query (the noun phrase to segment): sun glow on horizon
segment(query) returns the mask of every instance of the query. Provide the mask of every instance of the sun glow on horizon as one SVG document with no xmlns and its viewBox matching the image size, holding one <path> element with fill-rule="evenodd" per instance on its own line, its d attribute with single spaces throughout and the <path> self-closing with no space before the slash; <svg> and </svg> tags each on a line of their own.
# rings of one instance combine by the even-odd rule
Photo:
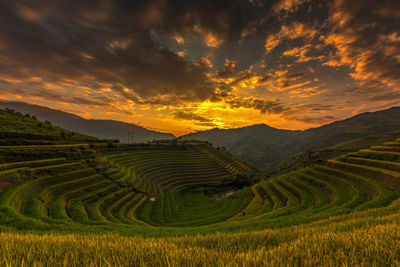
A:
<svg viewBox="0 0 400 267">
<path fill-rule="evenodd" d="M 294 1 L 278 0 L 267 4 L 262 1 L 249 1 L 244 5 L 238 0 L 223 3 L 209 3 L 209 9 L 203 9 L 193 3 L 187 3 L 186 12 L 178 12 L 180 3 L 168 3 L 172 9 L 159 2 L 149 1 L 137 6 L 133 1 L 122 8 L 118 1 L 91 6 L 89 12 L 86 5 L 78 3 L 63 10 L 57 3 L 23 3 L 11 2 L 1 9 L 9 15 L 4 16 L 4 34 L 0 34 L 0 99 L 23 101 L 69 112 L 89 118 L 119 120 L 178 135 L 215 128 L 227 129 L 263 123 L 279 129 L 302 130 L 345 118 L 352 114 L 400 105 L 400 54 L 399 50 L 400 36 L 397 11 L 389 12 L 385 5 L 372 10 L 368 3 L 359 3 L 357 8 L 348 0 L 332 0 L 332 4 L 314 1 Z M 73 16 L 60 16 L 60 14 L 76 14 Z"/>
</svg>

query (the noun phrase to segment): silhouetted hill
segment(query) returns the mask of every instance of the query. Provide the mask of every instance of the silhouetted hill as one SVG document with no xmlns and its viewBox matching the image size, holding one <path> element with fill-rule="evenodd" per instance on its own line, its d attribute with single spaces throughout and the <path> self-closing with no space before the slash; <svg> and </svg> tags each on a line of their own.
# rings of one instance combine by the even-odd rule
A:
<svg viewBox="0 0 400 267">
<path fill-rule="evenodd" d="M 193 139 L 198 139 L 208 141 L 217 146 L 223 146 L 235 156 L 240 159 L 260 168 L 264 168 L 282 160 L 291 155 L 298 153 L 321 149 L 352 140 L 368 136 L 384 134 L 400 130 L 400 107 L 395 107 L 381 111 L 363 113 L 347 119 L 304 131 L 292 131 L 276 129 L 264 124 L 255 125 L 233 129 L 215 129 L 193 133 L 182 136 L 182 138 Z M 366 144 L 367 147 L 372 144 Z"/>
<path fill-rule="evenodd" d="M 38 119 L 43 121 L 48 120 L 53 124 L 71 131 L 78 132 L 83 134 L 97 137 L 101 139 L 118 139 L 122 142 L 126 142 L 128 138 L 128 132 L 133 132 L 134 140 L 136 142 L 143 142 L 150 141 L 154 139 L 169 139 L 174 138 L 174 135 L 150 130 L 133 124 L 112 120 L 103 120 L 85 119 L 79 116 L 41 106 L 28 104 L 23 102 L 0 101 L 0 108 L 4 109 L 9 108 L 20 112 L 24 114 L 29 114 L 38 118 Z"/>
<path fill-rule="evenodd" d="M 181 137 L 185 139 L 195 139 L 208 141 L 217 146 L 224 147 L 236 157 L 258 168 L 265 168 L 288 158 L 292 162 L 291 156 L 301 153 L 323 149 L 369 136 L 380 135 L 400 130 L 400 106 L 381 111 L 363 113 L 347 119 L 304 131 L 294 131 L 277 129 L 264 124 L 260 124 L 234 129 L 213 129 L 189 134 Z M 104 139 L 118 139 L 122 142 L 127 142 L 128 132 L 134 132 L 134 142 L 144 142 L 155 139 L 167 139 L 174 138 L 173 134 L 155 132 L 136 125 L 114 120 L 97 120 L 85 119 L 76 115 L 40 106 L 19 102 L 0 101 L 0 108 L 9 108 L 35 116 L 42 121 L 47 120 L 60 127 L 76 132 Z M 365 143 L 366 147 L 374 143 Z M 354 150 L 363 146 L 359 144 Z M 353 144 L 358 144 L 356 140 Z"/>
<path fill-rule="evenodd" d="M 316 128 L 312 128 L 301 132 L 296 135 L 294 140 L 288 142 L 285 148 L 290 149 L 296 148 L 299 151 L 321 148 L 323 148 L 354 139 L 366 136 L 383 134 L 398 130 L 400 130 L 400 107 L 394 107 L 389 109 L 375 112 L 366 112 L 344 120 L 335 122 Z"/>
<path fill-rule="evenodd" d="M 293 134 L 299 131 L 282 130 L 271 127 L 265 124 L 257 124 L 245 127 L 232 129 L 214 129 L 203 131 L 201 131 L 182 136 L 185 139 L 194 139 L 205 140 L 210 142 L 217 146 L 224 147 L 235 156 L 242 160 L 247 162 L 256 167 L 264 166 L 265 162 L 272 162 L 279 158 L 280 153 L 278 144 L 290 139 Z"/>
</svg>

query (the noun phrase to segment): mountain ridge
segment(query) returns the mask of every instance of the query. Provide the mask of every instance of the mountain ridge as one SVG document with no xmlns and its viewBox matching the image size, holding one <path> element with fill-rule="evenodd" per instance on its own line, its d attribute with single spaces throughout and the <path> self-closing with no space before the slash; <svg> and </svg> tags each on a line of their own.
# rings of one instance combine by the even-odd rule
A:
<svg viewBox="0 0 400 267">
<path fill-rule="evenodd" d="M 215 145 L 224 147 L 238 158 L 259 168 L 265 168 L 289 156 L 297 153 L 320 149 L 351 140 L 366 136 L 383 134 L 389 132 L 400 130 L 400 107 L 391 107 L 391 108 L 374 112 L 366 112 L 341 120 L 317 127 L 304 130 L 295 131 L 278 129 L 264 124 L 255 125 L 232 129 L 215 129 L 192 133 L 182 136 L 183 139 L 198 139 L 211 142 Z"/>
<path fill-rule="evenodd" d="M 362 137 L 377 135 L 400 130 L 400 107 L 392 107 L 387 109 L 373 112 L 364 112 L 348 118 L 317 127 L 304 130 L 294 130 L 278 129 L 263 123 L 230 129 L 221 129 L 217 128 L 186 134 L 179 137 L 183 139 L 194 139 L 207 141 L 217 146 L 226 148 L 235 157 L 257 168 L 264 169 L 294 154 L 321 149 Z M 73 131 L 103 139 L 118 139 L 122 142 L 128 141 L 128 132 L 134 132 L 134 142 L 144 142 L 154 140 L 175 138 L 174 134 L 153 131 L 137 125 L 115 120 L 103 120 L 85 119 L 77 115 L 41 106 L 22 102 L 0 101 L 0 108 L 11 108 L 21 112 L 36 116 L 41 120 L 47 120 L 60 127 Z"/>
<path fill-rule="evenodd" d="M 106 120 L 86 119 L 75 114 L 70 113 L 38 105 L 15 101 L 0 101 L 0 108 L 10 108 L 23 113 L 27 113 L 43 121 L 47 120 L 57 126 L 73 131 L 92 136 L 95 136 L 101 139 L 117 139 L 123 142 L 128 142 L 128 132 L 133 132 L 133 141 L 138 142 L 144 142 L 156 139 L 168 139 L 175 138 L 174 134 L 160 132 L 147 129 L 143 127 L 130 123 L 114 120 Z"/>
</svg>

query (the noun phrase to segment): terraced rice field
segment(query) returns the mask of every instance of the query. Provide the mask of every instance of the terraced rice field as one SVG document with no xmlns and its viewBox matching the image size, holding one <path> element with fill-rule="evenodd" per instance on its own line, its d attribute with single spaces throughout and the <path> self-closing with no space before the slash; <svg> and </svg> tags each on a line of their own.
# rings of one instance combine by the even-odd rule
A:
<svg viewBox="0 0 400 267">
<path fill-rule="evenodd" d="M 3 225 L 13 225 L 19 229 L 44 229 L 69 227 L 79 229 L 94 226 L 118 225 L 123 228 L 138 225 L 194 226 L 220 222 L 233 216 L 247 205 L 253 196 L 248 188 L 219 201 L 207 198 L 201 193 L 192 194 L 180 191 L 190 186 L 227 180 L 237 173 L 246 173 L 250 171 L 248 167 L 216 150 L 204 149 L 195 150 L 155 149 L 151 150 L 137 150 L 133 152 L 108 155 L 103 160 L 117 167 L 106 178 L 93 169 L 80 162 L 60 158 L 0 164 L 1 190 L 0 201 Z"/>
<path fill-rule="evenodd" d="M 142 264 L 199 265 L 279 265 L 283 264 L 300 265 L 398 265 L 400 261 L 400 150 L 400 139 L 329 160 L 325 165 L 315 165 L 272 178 L 242 189 L 227 197 L 218 200 L 207 198 L 202 192 L 189 191 L 196 185 L 218 181 L 249 170 L 246 166 L 219 151 L 205 148 L 182 150 L 139 150 L 105 155 L 102 160 L 112 166 L 104 176 L 83 163 L 60 158 L 4 164 L 0 165 L 0 226 L 3 231 L 55 231 L 59 233 L 101 233 L 112 232 L 116 234 L 133 235 L 137 237 L 123 237 L 118 235 L 88 236 L 79 241 L 73 236 L 64 236 L 68 240 L 70 255 L 62 260 L 72 264 L 132 265 L 135 261 Z M 13 243 L 7 247 L 1 240 L 0 247 L 8 257 L 0 258 L 2 264 L 10 263 L 19 264 L 12 248 L 25 243 L 36 247 L 31 256 L 24 256 L 25 263 L 33 264 L 37 250 L 46 255 L 45 244 L 58 241 L 58 235 L 22 237 L 14 234 L 14 239 L 5 233 L 1 239 Z M 102 256 L 95 259 L 83 255 L 77 248 L 82 247 L 82 242 L 94 243 L 104 242 L 102 247 L 88 246 L 89 250 Z M 60 256 L 49 260 L 55 262 L 60 261 Z M 119 256 L 109 258 L 110 252 Z M 50 251 L 63 248 L 58 245 Z M 116 239 L 119 244 L 111 245 Z"/>
<path fill-rule="evenodd" d="M 117 182 L 124 182 L 127 186 L 132 186 L 147 193 L 156 195 L 163 191 L 174 191 L 183 189 L 188 186 L 216 182 L 229 178 L 238 173 L 248 173 L 250 170 L 247 166 L 216 150 L 212 149 L 186 150 L 169 150 L 162 149 L 158 150 L 138 150 L 134 152 L 114 155 L 105 157 L 104 160 L 117 167 L 118 171 L 113 172 L 110 177 Z"/>
</svg>

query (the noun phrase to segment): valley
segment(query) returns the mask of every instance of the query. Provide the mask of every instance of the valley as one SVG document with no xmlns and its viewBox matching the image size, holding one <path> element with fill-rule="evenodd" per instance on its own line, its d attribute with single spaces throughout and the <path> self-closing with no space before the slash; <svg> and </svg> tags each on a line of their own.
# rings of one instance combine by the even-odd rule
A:
<svg viewBox="0 0 400 267">
<path fill-rule="evenodd" d="M 337 156 L 326 161 L 265 178 L 261 172 L 237 160 L 227 152 L 204 141 L 190 140 L 163 140 L 145 143 L 123 144 L 82 136 L 77 140 L 66 140 L 64 144 L 55 137 L 29 135 L 23 141 L 43 144 L 0 146 L 0 194 L 1 264 L 22 265 L 40 265 L 44 255 L 52 255 L 45 263 L 51 265 L 62 261 L 70 265 L 104 264 L 127 265 L 133 261 L 154 265 L 170 262 L 174 265 L 188 264 L 205 265 L 251 265 L 264 260 L 271 264 L 343 264 L 355 261 L 376 264 L 393 263 L 396 251 L 379 245 L 384 240 L 393 247 L 398 247 L 397 239 L 400 201 L 400 138 Z M 349 248 L 345 245 L 338 250 L 321 253 L 335 244 L 357 242 L 357 246 Z M 23 115 L 7 111 L 12 116 L 35 125 L 42 123 Z M 81 253 L 86 249 L 100 256 L 91 258 Z M 35 131 L 30 124 L 25 124 L 24 132 Z M 59 128 L 48 124 L 47 134 Z M 64 257 L 58 256 L 63 246 L 67 246 Z M 216 199 L 209 196 L 228 193 L 225 197 Z M 92 242 L 102 242 L 100 247 L 91 246 Z M 370 257 L 379 250 L 379 257 Z M 345 256 L 337 258 L 344 251 Z M 366 231 L 370 235 L 365 239 Z M 109 253 L 114 255 L 110 260 Z"/>
</svg>

